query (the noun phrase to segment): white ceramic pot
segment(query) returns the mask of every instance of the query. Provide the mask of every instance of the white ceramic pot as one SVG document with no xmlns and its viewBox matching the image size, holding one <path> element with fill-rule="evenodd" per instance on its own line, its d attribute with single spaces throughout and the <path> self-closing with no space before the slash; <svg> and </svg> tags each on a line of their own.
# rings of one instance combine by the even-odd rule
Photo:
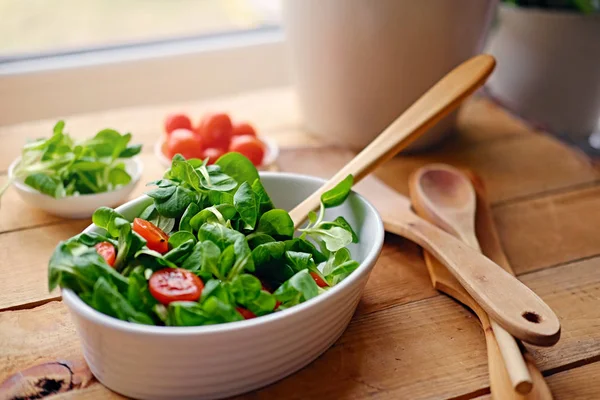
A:
<svg viewBox="0 0 600 400">
<path fill-rule="evenodd" d="M 484 42 L 497 0 L 428 0 L 424 1 L 404 0 L 285 0 L 284 5 L 284 21 L 299 98 L 307 129 L 325 140 L 356 148 L 364 147 L 409 106 L 437 81 L 459 64 L 479 52 Z M 451 131 L 456 117 L 453 113 L 411 146 L 412 150 L 429 146 L 438 142 Z"/>
<path fill-rule="evenodd" d="M 574 138 L 587 137 L 596 128 L 600 114 L 600 14 L 586 15 L 570 12 L 503 6 L 499 8 L 499 26 L 490 36 L 489 51 L 497 58 L 497 67 L 488 84 L 489 91 L 509 108 L 524 117 L 555 132 L 568 135 Z"/>
<path fill-rule="evenodd" d="M 92 372 L 100 382 L 115 391 L 130 397 L 148 399 L 210 399 L 227 397 L 261 387 L 287 376 L 308 364 L 330 347 L 344 331 L 355 310 L 369 276 L 383 245 L 384 233 L 383 223 L 374 207 L 358 194 L 352 192 L 344 204 L 326 212 L 326 218 L 343 215 L 357 231 L 360 242 L 349 246 L 352 256 L 361 264 L 352 274 L 327 292 L 299 305 L 283 311 L 249 320 L 210 326 L 188 327 L 149 326 L 125 322 L 100 313 L 88 306 L 71 290 L 63 290 L 63 300 L 71 312 L 80 338 L 85 358 Z M 261 173 L 263 183 L 277 207 L 291 209 L 323 184 L 323 180 L 295 174 L 273 173 Z M 141 213 L 152 201 L 149 197 L 143 196 L 116 209 L 130 220 Z M 100 231 L 93 224 L 86 231 Z"/>
</svg>

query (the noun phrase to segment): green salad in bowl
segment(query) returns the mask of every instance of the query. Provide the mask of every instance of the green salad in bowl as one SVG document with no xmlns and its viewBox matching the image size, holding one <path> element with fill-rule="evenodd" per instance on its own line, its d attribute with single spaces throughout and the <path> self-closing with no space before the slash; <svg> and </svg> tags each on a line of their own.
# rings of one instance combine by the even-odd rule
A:
<svg viewBox="0 0 600 400">
<path fill-rule="evenodd" d="M 101 313 L 126 321 L 149 325 L 190 326 L 210 325 L 254 318 L 289 308 L 315 297 L 339 283 L 360 265 L 352 258 L 347 246 L 359 239 L 350 225 L 341 215 L 330 222 L 324 220 L 325 209 L 341 205 L 351 191 L 352 175 L 323 195 L 319 212 L 309 214 L 309 225 L 297 231 L 287 211 L 276 208 L 262 184 L 257 170 L 250 161 L 239 153 L 227 153 L 213 165 L 207 165 L 207 160 L 186 159 L 177 154 L 162 179 L 149 183 L 153 188 L 147 194 L 153 201 L 132 222 L 111 208 L 101 206 L 93 215 L 92 220 L 103 232 L 84 232 L 58 245 L 49 262 L 49 290 L 58 286 L 72 290 L 87 304 Z"/>
</svg>

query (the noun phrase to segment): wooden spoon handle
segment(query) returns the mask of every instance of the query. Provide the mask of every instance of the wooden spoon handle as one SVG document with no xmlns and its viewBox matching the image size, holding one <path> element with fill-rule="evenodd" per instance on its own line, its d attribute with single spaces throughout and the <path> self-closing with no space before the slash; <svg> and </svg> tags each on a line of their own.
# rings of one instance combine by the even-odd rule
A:
<svg viewBox="0 0 600 400">
<path fill-rule="evenodd" d="M 386 230 L 404 236 L 420 245 L 446 266 L 468 292 L 496 322 L 514 336 L 526 342 L 542 346 L 550 346 L 556 343 L 560 337 L 560 324 L 557 317 L 547 304 L 525 285 L 484 256 L 476 250 L 409 211 L 405 211 L 404 215 L 393 218 L 384 218 Z"/>
<path fill-rule="evenodd" d="M 459 106 L 461 102 L 484 83 L 495 67 L 495 59 L 488 55 L 479 55 L 468 60 L 457 67 L 445 76 L 411 106 L 362 151 L 319 189 L 292 210 L 290 214 L 296 228 L 302 224 L 310 211 L 315 210 L 319 205 L 321 195 L 335 186 L 349 174 L 353 174 L 355 183 L 359 181 L 380 165 L 395 155 Z"/>
</svg>

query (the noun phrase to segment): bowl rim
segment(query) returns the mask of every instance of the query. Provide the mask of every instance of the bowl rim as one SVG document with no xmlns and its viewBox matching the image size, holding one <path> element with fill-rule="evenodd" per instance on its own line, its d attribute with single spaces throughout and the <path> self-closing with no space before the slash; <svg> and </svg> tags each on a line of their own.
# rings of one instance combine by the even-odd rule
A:
<svg viewBox="0 0 600 400">
<path fill-rule="evenodd" d="M 351 194 L 362 202 L 374 217 L 377 227 L 374 237 L 374 246 L 367 253 L 362 263 L 346 278 L 329 290 L 305 302 L 282 311 L 247 320 L 212 325 L 181 327 L 146 325 L 124 321 L 101 313 L 85 303 L 71 289 L 61 289 L 63 300 L 73 312 L 93 323 L 105 326 L 123 332 L 151 335 L 167 335 L 184 336 L 192 334 L 208 335 L 212 334 L 233 332 L 253 328 L 282 320 L 329 301 L 353 285 L 357 284 L 362 277 L 377 260 L 383 246 L 385 233 L 382 218 L 374 206 L 365 198 L 353 190 Z M 313 183 L 324 184 L 324 179 L 308 175 L 294 173 L 272 172 L 261 172 L 261 177 L 273 176 L 286 179 L 294 179 L 307 180 Z M 116 210 L 133 206 L 149 200 L 149 196 L 143 195 L 120 206 Z M 91 224 L 83 232 L 93 229 L 95 225 Z"/>
<path fill-rule="evenodd" d="M 7 173 L 9 179 L 15 178 L 12 183 L 18 190 L 29 193 L 45 197 L 57 201 L 75 198 L 80 199 L 90 198 L 103 195 L 113 194 L 138 183 L 143 173 L 144 164 L 138 154 L 137 156 L 122 159 L 125 163 L 130 162 L 135 165 L 135 174 L 129 183 L 110 191 L 88 194 L 81 194 L 74 196 L 67 196 L 59 198 L 56 198 L 41 192 L 25 184 L 21 179 L 17 179 L 14 175 L 14 170 L 22 159 L 19 155 L 9 166 Z"/>
<path fill-rule="evenodd" d="M 278 144 L 271 138 L 267 136 L 257 135 L 257 138 L 261 140 L 265 145 L 267 150 L 262 164 L 256 167 L 262 169 L 271 167 L 276 161 L 279 156 L 280 149 Z M 171 160 L 163 153 L 162 148 L 167 139 L 165 135 L 161 135 L 154 143 L 153 148 L 155 156 L 163 166 L 168 167 L 171 165 Z"/>
</svg>

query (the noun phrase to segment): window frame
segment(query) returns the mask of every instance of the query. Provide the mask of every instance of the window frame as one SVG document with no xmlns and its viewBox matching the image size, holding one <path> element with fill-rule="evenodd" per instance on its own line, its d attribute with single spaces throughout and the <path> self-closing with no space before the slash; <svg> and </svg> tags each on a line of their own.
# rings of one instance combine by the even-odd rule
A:
<svg viewBox="0 0 600 400">
<path fill-rule="evenodd" d="M 65 117 L 69 115 L 113 109 L 168 103 L 187 102 L 265 88 L 289 85 L 291 80 L 287 65 L 284 35 L 282 29 L 276 25 L 250 30 L 125 45 L 19 58 L 0 60 L 0 126 L 47 118 Z"/>
</svg>

